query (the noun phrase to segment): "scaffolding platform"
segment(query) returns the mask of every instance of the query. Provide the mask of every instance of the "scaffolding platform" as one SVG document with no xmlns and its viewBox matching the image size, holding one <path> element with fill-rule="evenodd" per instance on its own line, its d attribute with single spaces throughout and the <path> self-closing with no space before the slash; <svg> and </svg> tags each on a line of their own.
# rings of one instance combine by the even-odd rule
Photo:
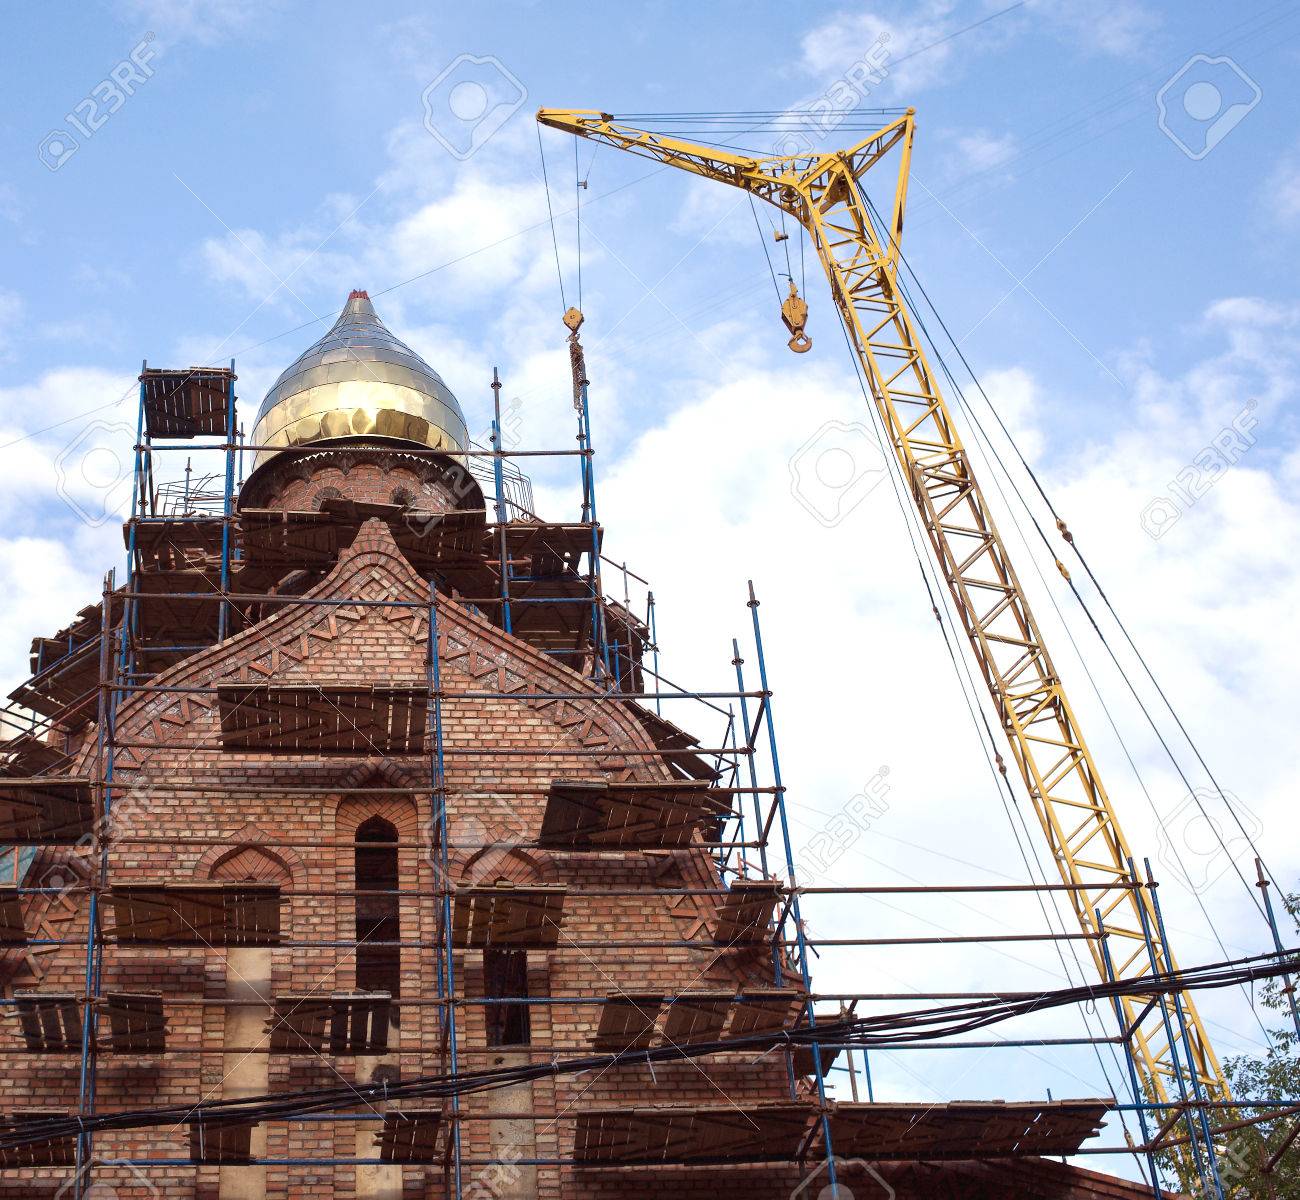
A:
<svg viewBox="0 0 1300 1200">
<path fill-rule="evenodd" d="M 218 689 L 223 750 L 293 755 L 414 756 L 424 752 L 427 729 L 428 693 L 427 686 L 388 686 L 225 684 Z"/>
<path fill-rule="evenodd" d="M 716 841 L 722 824 L 731 813 L 730 793 L 721 793 L 703 781 L 684 784 L 619 783 L 600 780 L 554 780 L 550 786 L 539 843 L 548 849 L 663 849 L 687 846 L 698 836 Z"/>
<path fill-rule="evenodd" d="M 593 1049 L 620 1052 L 649 1048 L 654 1042 L 658 1018 L 664 1002 L 660 992 L 622 992 L 609 994 L 601 1009 L 598 1026 L 593 1038 Z"/>
<path fill-rule="evenodd" d="M 661 1045 L 681 1045 L 724 1038 L 737 1038 L 759 1035 L 795 1026 L 805 1001 L 798 989 L 747 989 L 737 998 L 732 990 L 688 992 L 668 999 L 658 992 L 622 991 L 609 993 L 601 1007 L 598 1025 L 593 1037 L 593 1049 L 619 1052 Z"/>
<path fill-rule="evenodd" d="M 44 1139 L 20 1146 L 0 1149 L 0 1168 L 66 1167 L 75 1165 L 77 1140 L 73 1134 L 54 1138 Z M 25 1125 L 52 1120 L 67 1119 L 68 1110 L 40 1109 L 19 1109 L 0 1117 L 0 1137 L 20 1133 Z"/>
<path fill-rule="evenodd" d="M 147 883 L 114 885 L 105 896 L 115 925 L 112 930 L 119 945 L 198 947 L 231 946 L 273 946 L 280 942 L 280 885 L 267 883 L 235 882 L 227 883 Z"/>
<path fill-rule="evenodd" d="M 361 993 L 328 995 L 292 995 L 276 997 L 272 1013 L 267 1022 L 271 1053 L 350 1056 L 379 1055 L 387 1052 L 393 998 L 387 993 Z"/>
<path fill-rule="evenodd" d="M 25 1050 L 31 1053 L 61 1054 L 80 1053 L 82 1047 L 83 1027 L 81 1006 L 76 996 L 70 993 L 37 993 L 18 991 L 14 994 L 15 1007 Z"/>
<path fill-rule="evenodd" d="M 386 1163 L 415 1165 L 420 1164 L 432 1165 L 440 1163 L 446 1155 L 442 1145 L 443 1113 L 438 1109 L 385 1111 L 383 1125 L 373 1138 L 381 1160 Z"/>
<path fill-rule="evenodd" d="M 129 1054 L 160 1054 L 166 1051 L 166 1021 L 163 1005 L 163 996 L 159 993 L 141 993 L 107 992 L 103 1010 L 108 1019 L 108 1036 L 104 1037 L 101 1023 L 99 1044 L 114 1053 Z"/>
<path fill-rule="evenodd" d="M 926 1161 L 1068 1155 L 1077 1152 L 1084 1141 L 1098 1133 L 1107 1113 L 1115 1107 L 1111 1099 L 1035 1102 L 952 1102 L 944 1104 L 837 1103 L 829 1118 L 831 1140 L 838 1154 L 882 1161 Z"/>
<path fill-rule="evenodd" d="M 461 886 L 456 889 L 451 936 L 453 945 L 459 948 L 522 947 L 552 948 L 557 944 L 568 890 L 564 885 L 536 885 L 496 884 L 476 886 Z"/>
<path fill-rule="evenodd" d="M 28 936 L 25 926 L 22 896 L 18 888 L 12 885 L 0 886 L 0 947 L 10 947 L 26 945 L 28 941 Z"/>
<path fill-rule="evenodd" d="M 785 892 L 779 881 L 743 878 L 733 881 L 719 907 L 712 937 L 715 943 L 727 946 L 754 944 L 766 940 L 776 904 Z"/>
<path fill-rule="evenodd" d="M 232 369 L 193 367 L 188 369 L 164 369 L 146 368 L 139 377 L 146 432 L 150 439 L 191 439 L 198 436 L 222 436 L 228 432 L 232 417 L 233 385 L 236 377 Z"/>
<path fill-rule="evenodd" d="M 580 1167 L 656 1166 L 682 1164 L 795 1161 L 807 1139 L 814 1114 L 808 1104 L 774 1103 L 745 1106 L 667 1107 L 591 1109 L 577 1114 L 573 1157 Z"/>
<path fill-rule="evenodd" d="M 90 779 L 83 777 L 36 777 L 0 777 L 0 843 L 14 845 L 62 845 L 73 844 L 93 832 L 94 812 Z"/>
<path fill-rule="evenodd" d="M 175 571 L 207 566 L 215 568 L 219 576 L 226 521 L 222 516 L 138 519 L 124 525 L 124 539 L 129 549 L 133 544 L 142 569 L 148 571 Z"/>
<path fill-rule="evenodd" d="M 234 1121 L 204 1121 L 192 1122 L 189 1126 L 189 1151 L 190 1161 L 196 1164 L 247 1165 L 254 1161 L 251 1154 L 251 1137 L 257 1123 Z"/>
</svg>

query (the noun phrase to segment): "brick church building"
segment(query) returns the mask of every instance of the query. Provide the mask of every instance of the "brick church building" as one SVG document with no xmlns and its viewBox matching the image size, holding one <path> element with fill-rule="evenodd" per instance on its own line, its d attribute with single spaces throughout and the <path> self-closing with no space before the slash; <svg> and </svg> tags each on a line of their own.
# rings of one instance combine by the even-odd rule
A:
<svg viewBox="0 0 1300 1200">
<path fill-rule="evenodd" d="M 385 328 L 365 293 L 353 293 L 334 327 L 279 377 L 243 444 L 252 469 L 238 486 L 234 370 L 143 371 L 136 499 L 125 533 L 130 566 L 63 630 L 33 642 L 32 677 L 12 693 L 31 725 L 4 745 L 0 827 L 13 875 L 0 897 L 0 962 L 8 1068 L 0 1081 L 0 1197 L 165 1197 L 176 1200 L 670 1197 L 756 1200 L 842 1196 L 1122 1200 L 1151 1191 L 1061 1162 L 1095 1131 L 1113 1100 L 933 1106 L 851 1101 L 823 1075 L 833 1052 L 771 1042 L 807 1024 L 811 1000 L 801 933 L 794 930 L 783 854 L 761 852 L 780 824 L 747 817 L 785 799 L 746 773 L 745 736 L 763 704 L 754 690 L 737 754 L 697 741 L 651 700 L 648 624 L 601 591 L 593 504 L 573 523 L 546 522 L 507 489 L 501 456 L 475 454 L 459 404 L 436 372 Z M 168 447 L 223 447 L 225 484 L 214 498 L 155 485 Z M 590 494 L 589 456 L 577 455 Z"/>
</svg>

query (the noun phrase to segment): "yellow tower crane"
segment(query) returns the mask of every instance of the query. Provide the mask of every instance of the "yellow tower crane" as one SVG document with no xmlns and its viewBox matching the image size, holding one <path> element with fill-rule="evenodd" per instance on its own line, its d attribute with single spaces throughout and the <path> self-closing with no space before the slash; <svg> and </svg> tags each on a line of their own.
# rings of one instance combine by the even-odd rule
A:
<svg viewBox="0 0 1300 1200">
<path fill-rule="evenodd" d="M 1178 969 L 1149 893 L 1135 876 L 1132 852 L 990 511 L 898 286 L 899 246 L 906 202 L 915 119 L 912 108 L 850 149 L 785 157 L 751 157 L 627 126 L 598 111 L 541 109 L 536 116 L 541 124 L 747 191 L 790 215 L 807 230 L 901 471 L 929 537 L 1055 861 L 1100 972 L 1122 979 Z M 1144 995 L 1125 996 L 1121 1002 L 1146 1102 L 1172 1106 L 1197 1094 L 1211 1102 L 1231 1099 L 1225 1079 L 1190 994 L 1182 994 L 1180 1022 Z M 896 146 L 900 163 L 891 210 L 874 219 L 861 180 Z M 1124 949 L 1108 965 L 1101 941 L 1098 916 L 1106 934 Z M 795 309 L 799 324 L 790 331 L 801 338 L 804 309 Z M 1162 1120 L 1178 1109 L 1161 1109 Z"/>
</svg>

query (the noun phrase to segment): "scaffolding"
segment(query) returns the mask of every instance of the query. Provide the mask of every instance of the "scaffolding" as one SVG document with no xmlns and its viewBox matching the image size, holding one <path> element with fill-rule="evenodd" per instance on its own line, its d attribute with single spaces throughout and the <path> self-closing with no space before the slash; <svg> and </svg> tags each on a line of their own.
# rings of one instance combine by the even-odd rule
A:
<svg viewBox="0 0 1300 1200">
<path fill-rule="evenodd" d="M 661 676 L 654 597 L 647 584 L 644 619 L 632 612 L 627 567 L 604 558 L 585 377 L 577 383 L 577 450 L 508 450 L 502 445 L 500 383 L 494 374 L 491 442 L 454 456 L 487 495 L 485 506 L 419 519 L 408 506 L 327 498 L 312 512 L 239 507 L 244 452 L 284 448 L 247 445 L 238 423 L 234 362 L 227 369 L 142 370 L 125 583 L 107 577 L 101 600 L 52 637 L 34 639 L 30 679 L 12 693 L 30 727 L 8 743 L 0 790 L 0 843 L 33 848 L 59 869 L 0 890 L 0 947 L 35 983 L 4 996 L 16 1048 L 76 1064 L 76 1111 L 15 1110 L 0 1130 L 0 1167 L 71 1179 L 80 1198 L 100 1171 L 122 1169 L 174 1178 L 180 1170 L 370 1168 L 429 1172 L 458 1200 L 485 1170 L 609 1173 L 781 1165 L 835 1183 L 842 1163 L 983 1162 L 1010 1172 L 1047 1156 L 1129 1154 L 1142 1163 L 1152 1194 L 1162 1196 L 1157 1155 L 1185 1143 L 1212 1174 L 1215 1105 L 1197 1093 L 1164 1105 L 1139 1092 L 1129 1026 L 1115 1000 L 1116 1033 L 1075 1038 L 876 1038 L 872 1048 L 888 1052 L 1086 1045 L 1116 1047 L 1127 1067 L 1128 1098 L 912 1104 L 877 1100 L 868 1049 L 837 1030 L 868 1005 L 1010 1001 L 1008 994 L 817 992 L 812 959 L 828 948 L 1094 939 L 1112 962 L 1100 913 L 1096 933 L 1045 932 L 893 938 L 815 936 L 803 908 L 809 896 L 1054 894 L 1083 886 L 1041 883 L 842 887 L 801 883 L 794 852 L 757 594 L 749 587 L 749 648 L 731 643 L 734 690 L 692 692 Z M 426 854 L 428 886 L 403 887 L 399 878 L 329 888 L 253 880 L 143 879 L 113 858 L 176 844 L 175 834 L 137 829 L 117 814 L 138 799 L 120 764 L 143 745 L 119 734 L 122 705 L 181 694 L 213 705 L 219 717 L 212 742 L 184 744 L 194 754 L 260 754 L 292 768 L 295 760 L 403 760 L 422 776 L 327 785 L 331 795 L 408 799 L 429 806 L 427 836 L 333 842 L 335 852 Z M 634 718 L 646 745 L 582 750 L 592 770 L 492 792 L 545 805 L 539 831 L 511 838 L 510 848 L 619 863 L 685 852 L 709 866 L 705 875 L 635 887 L 458 877 L 457 860 L 491 848 L 463 806 L 476 795 L 466 761 L 545 758 L 538 748 L 452 741 L 456 712 L 495 702 L 607 706 Z M 439 1104 L 372 1103 L 402 1082 L 372 1073 L 332 1110 L 240 1121 L 195 1103 L 186 1118 L 154 1128 L 99 1132 L 103 1061 L 171 1056 L 375 1060 L 398 1053 L 451 1086 Z M 155 682 L 167 668 L 303 605 L 410 615 L 426 635 L 423 678 L 360 683 L 236 679 L 205 686 Z M 722 1061 L 765 1039 L 778 1068 L 745 1104 L 590 1104 L 487 1108 L 455 1089 L 506 1043 L 522 1063 Z M 128 953 L 184 950 L 317 955 L 433 963 L 433 994 L 293 989 L 255 998 L 124 987 L 109 966 Z M 733 987 L 663 989 L 610 979 L 609 987 L 538 994 L 526 985 L 532 961 L 607 951 L 725 954 L 740 948 L 762 964 L 761 974 Z M 583 678 L 584 685 L 538 691 L 509 685 L 495 662 L 468 688 L 444 680 L 446 612 L 472 612 Z M 277 586 L 291 569 L 320 581 L 372 522 L 378 522 L 427 586 L 427 595 L 320 597 Z M 582 500 L 580 520 L 560 524 L 539 519 L 518 461 L 533 456 L 576 457 Z M 675 937 L 572 935 L 585 907 L 652 895 L 670 907 Z M 319 785 L 196 776 L 148 781 L 149 790 L 175 798 L 217 793 L 253 806 L 266 795 L 320 795 Z M 372 915 L 371 935 L 306 938 L 294 930 L 310 906 L 346 899 Z M 41 990 L 46 962 L 64 946 L 85 953 L 82 991 Z M 175 452 L 220 454 L 220 472 L 158 483 L 154 461 Z M 243 1007 L 265 1016 L 265 1028 L 247 1044 L 211 1038 L 206 1020 Z M 574 1040 L 484 1040 L 477 1030 L 514 1021 L 549 1027 L 559 1011 Z M 393 937 L 392 914 L 412 902 L 433 907 L 432 938 Z M 503 1156 L 482 1127 L 503 1122 L 532 1124 L 531 1152 Z M 466 963 L 499 953 L 507 986 L 469 988 Z M 1141 1139 L 1102 1147 L 1091 1142 L 1112 1112 L 1136 1121 Z M 344 1154 L 325 1131 L 340 1124 L 372 1133 L 369 1151 Z M 1153 997 L 1176 1055 L 1181 1017 L 1177 992 Z M 703 744 L 663 714 L 684 708 L 719 732 Z M 311 853 L 318 838 L 278 837 L 256 843 L 269 851 Z M 187 851 L 231 844 L 227 835 L 193 830 L 178 839 Z M 400 1013 L 423 1034 L 419 1045 L 391 1041 Z M 604 570 L 622 572 L 623 602 L 606 595 Z M 1140 883 L 1162 920 L 1149 866 Z M 402 445 L 401 455 L 447 458 L 443 452 Z M 18 1144 L 24 1126 L 58 1131 Z M 616 762 L 622 779 L 596 774 Z"/>
</svg>

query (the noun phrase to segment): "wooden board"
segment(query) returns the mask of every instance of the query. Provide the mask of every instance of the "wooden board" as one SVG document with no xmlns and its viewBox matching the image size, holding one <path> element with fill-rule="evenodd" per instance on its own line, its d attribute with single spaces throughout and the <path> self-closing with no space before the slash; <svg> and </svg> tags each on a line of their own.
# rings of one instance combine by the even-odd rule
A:
<svg viewBox="0 0 1300 1200">
<path fill-rule="evenodd" d="M 223 748 L 228 751 L 248 751 L 303 755 L 318 754 L 360 756 L 422 755 L 427 735 L 428 688 L 424 686 L 302 685 L 224 684 L 218 690 Z"/>
<path fill-rule="evenodd" d="M 285 996 L 275 998 L 273 1013 L 267 1022 L 272 1053 L 351 1055 L 379 1055 L 387 1052 L 392 1000 L 386 992 L 357 994 Z"/>
<path fill-rule="evenodd" d="M 551 783 L 539 843 L 548 848 L 579 849 L 662 849 L 688 845 L 696 836 L 715 831 L 720 821 L 730 812 L 729 798 L 704 785 L 689 784 L 613 783 L 602 780 L 556 780 Z"/>
<path fill-rule="evenodd" d="M 593 1109 L 578 1113 L 575 1133 L 574 1158 L 580 1166 L 630 1164 L 665 1165 L 677 1163 L 794 1161 L 816 1114 L 810 1105 L 778 1103 L 740 1106 Z"/>
<path fill-rule="evenodd" d="M 837 1154 L 879 1161 L 936 1160 L 1071 1154 L 1099 1130 L 1114 1101 L 1098 1100 L 1030 1102 L 956 1102 L 945 1104 L 880 1104 L 838 1103 L 829 1118 L 831 1140 Z"/>
<path fill-rule="evenodd" d="M 195 1163 L 214 1164 L 247 1164 L 253 1161 L 251 1153 L 251 1137 L 255 1124 L 240 1122 L 200 1121 L 189 1125 L 190 1160 Z"/>
<path fill-rule="evenodd" d="M 381 1160 L 385 1162 L 415 1164 L 434 1164 L 440 1161 L 439 1140 L 443 1117 L 441 1110 L 430 1110 L 385 1111 L 383 1126 L 374 1138 Z"/>
<path fill-rule="evenodd" d="M 726 946 L 752 944 L 763 941 L 767 938 L 772 920 L 774 906 L 783 893 L 782 885 L 772 880 L 758 880 L 741 878 L 734 881 L 719 905 L 713 936 L 715 943 Z"/>
<path fill-rule="evenodd" d="M 158 883 L 123 884 L 112 887 L 107 897 L 118 944 L 192 946 L 270 946 L 280 942 L 280 888 L 278 884 L 233 882 L 227 883 L 168 884 Z"/>
<path fill-rule="evenodd" d="M 108 1021 L 108 1036 L 104 1036 L 103 1021 L 99 1027 L 99 1043 L 101 1047 L 115 1053 L 162 1053 L 165 1049 L 166 1024 L 162 996 L 158 993 L 138 993 L 108 992 L 105 998 L 104 1010 Z"/>
<path fill-rule="evenodd" d="M 14 995 L 15 1007 L 25 1047 L 28 1052 L 61 1054 L 80 1053 L 82 1047 L 83 1027 L 81 1007 L 75 995 L 68 993 L 41 993 L 17 991 Z"/>
<path fill-rule="evenodd" d="M 567 889 L 561 885 L 529 885 L 499 884 L 457 887 L 453 916 L 453 945 L 459 948 L 514 947 L 554 947 L 557 943 L 562 922 Z"/>
<path fill-rule="evenodd" d="M 235 377 L 230 370 L 194 367 L 186 370 L 146 369 L 140 377 L 146 429 L 149 438 L 166 439 L 188 439 L 198 436 L 219 436 L 227 433 L 230 408 L 230 391 Z"/>
<path fill-rule="evenodd" d="M 619 1053 L 628 1050 L 648 1048 L 654 1040 L 657 1020 L 663 1007 L 663 998 L 660 992 L 610 993 L 601 1009 L 598 1027 L 593 1039 L 594 1049 Z"/>
<path fill-rule="evenodd" d="M 73 844 L 91 832 L 93 825 L 93 808 L 89 779 L 60 777 L 0 778 L 0 843 L 15 845 Z"/>
</svg>

